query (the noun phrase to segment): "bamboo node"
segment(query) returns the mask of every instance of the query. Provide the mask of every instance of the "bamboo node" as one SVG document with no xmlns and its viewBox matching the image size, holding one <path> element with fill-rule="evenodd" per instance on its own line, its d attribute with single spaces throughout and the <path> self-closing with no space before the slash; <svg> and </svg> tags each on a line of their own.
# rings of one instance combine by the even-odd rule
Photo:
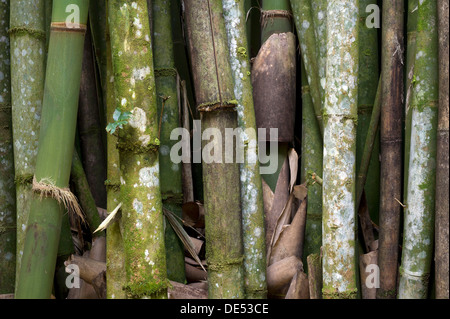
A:
<svg viewBox="0 0 450 319">
<path fill-rule="evenodd" d="M 56 200 L 59 204 L 63 204 L 69 212 L 73 212 L 80 218 L 82 222 L 86 222 L 85 221 L 84 215 L 75 195 L 71 192 L 69 188 L 61 188 L 54 185 L 55 183 L 49 178 L 43 178 L 38 182 L 35 176 L 33 176 L 32 191 L 40 195 L 41 201 L 43 197 L 50 197 Z"/>
<path fill-rule="evenodd" d="M 85 33 L 88 27 L 84 24 L 75 23 L 71 22 L 72 23 L 60 22 L 52 22 L 50 27 L 51 31 L 64 32 L 70 32 Z"/>
<path fill-rule="evenodd" d="M 220 110 L 234 110 L 238 104 L 239 103 L 235 100 L 231 100 L 233 101 L 227 101 L 223 103 L 220 102 L 204 103 L 197 106 L 197 110 L 200 112 L 210 112 Z"/>
<path fill-rule="evenodd" d="M 174 68 L 158 68 L 154 70 L 154 72 L 155 78 L 162 77 L 169 77 L 174 76 L 172 77 L 177 77 L 178 73 L 176 69 Z"/>
<path fill-rule="evenodd" d="M 44 40 L 46 39 L 46 35 L 44 31 L 36 29 L 26 27 L 22 26 L 23 27 L 14 27 L 9 29 L 8 32 L 10 36 L 14 34 L 18 34 L 16 35 L 22 34 L 26 34 L 36 38 L 36 39 L 40 40 Z"/>
<path fill-rule="evenodd" d="M 245 256 L 239 256 L 241 257 L 233 258 L 227 258 L 226 261 L 218 261 L 208 262 L 208 270 L 214 271 L 218 271 L 229 268 L 233 268 L 235 265 L 239 265 L 243 263 L 244 257 Z"/>
<path fill-rule="evenodd" d="M 276 18 L 286 18 L 290 20 L 288 21 L 292 21 L 293 17 L 293 15 L 290 11 L 284 10 L 261 10 L 261 23 L 263 27 L 264 28 L 267 24 L 269 19 L 270 19 L 272 24 L 273 24 L 273 19 Z"/>
</svg>

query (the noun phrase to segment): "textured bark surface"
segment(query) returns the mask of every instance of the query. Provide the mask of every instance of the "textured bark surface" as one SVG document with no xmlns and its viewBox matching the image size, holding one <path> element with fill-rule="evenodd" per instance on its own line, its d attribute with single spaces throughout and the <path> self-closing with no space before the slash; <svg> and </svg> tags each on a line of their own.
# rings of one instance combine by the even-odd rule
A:
<svg viewBox="0 0 450 319">
<path fill-rule="evenodd" d="M 257 133 L 253 97 L 253 92 L 250 74 L 251 68 L 247 49 L 248 45 L 245 26 L 246 12 L 244 8 L 244 1 L 223 0 L 225 24 L 230 54 L 230 63 L 234 80 L 234 92 L 238 103 L 237 107 L 238 123 L 239 128 L 245 133 L 240 137 L 244 147 L 244 163 L 240 164 L 241 195 L 244 254 L 244 281 L 246 298 L 267 298 L 266 271 L 266 256 L 264 216 L 262 185 L 258 156 Z"/>
<path fill-rule="evenodd" d="M 380 280 L 380 287 L 377 292 L 378 298 L 395 298 L 396 294 L 399 245 L 401 206 L 395 199 L 400 200 L 402 189 L 402 119 L 403 107 L 402 103 L 403 95 L 403 14 L 404 6 L 403 1 L 386 1 L 383 6 L 382 59 L 382 82 L 381 135 L 381 168 L 380 221 L 379 254 Z"/>
<path fill-rule="evenodd" d="M 158 132 L 158 118 L 156 100 L 156 93 L 150 33 L 146 0 L 135 1 L 131 5 L 126 1 L 108 1 L 109 24 L 113 62 L 116 107 L 121 112 L 130 112 L 130 117 L 119 133 L 118 146 L 119 150 L 121 191 L 123 232 L 122 232 L 125 260 L 125 268 L 127 281 L 125 289 L 129 298 L 167 298 L 167 275 L 164 236 L 164 225 L 160 187 L 160 176 L 158 152 L 159 143 Z"/>
<path fill-rule="evenodd" d="M 324 113 L 323 207 L 323 232 L 322 236 L 323 250 L 323 298 L 356 298 L 355 241 L 356 218 L 355 209 L 355 176 L 356 130 L 358 94 L 358 23 L 359 9 L 356 1 L 346 1 L 336 0 L 328 3 L 327 14 L 327 24 L 328 28 L 327 43 L 328 54 L 327 59 L 327 80 Z"/>
<path fill-rule="evenodd" d="M 449 298 L 449 195 L 449 109 L 449 7 L 449 0 L 437 0 L 438 17 L 439 51 L 439 112 L 438 121 L 437 152 L 436 191 L 436 243 L 435 254 L 436 272 L 435 278 L 436 286 L 436 298 L 440 299 Z"/>
<path fill-rule="evenodd" d="M 235 129 L 238 125 L 232 72 L 228 58 L 229 54 L 223 11 L 222 1 L 216 0 L 204 0 L 200 1 L 184 0 L 184 6 L 185 10 L 184 15 L 187 29 L 197 108 L 201 112 L 203 141 L 202 140 L 203 170 L 203 182 L 205 215 L 206 255 L 208 266 L 208 294 L 211 299 L 234 298 L 244 298 L 243 247 L 240 196 L 240 176 L 239 165 L 232 151 L 225 148 L 225 128 Z M 232 162 L 224 160 L 232 153 Z"/>
<path fill-rule="evenodd" d="M 418 4 L 417 14 L 418 18 L 414 75 L 413 90 L 411 102 L 412 113 L 411 122 L 411 135 L 408 174 L 407 197 L 404 224 L 405 225 L 402 249 L 402 260 L 400 269 L 399 298 L 427 298 L 430 271 L 434 240 L 434 233 L 436 162 L 437 108 L 439 96 L 438 67 L 437 4 L 433 1 L 426 1 Z"/>
<path fill-rule="evenodd" d="M 31 201 L 31 183 L 36 163 L 41 116 L 42 102 L 44 91 L 46 40 L 44 23 L 45 17 L 44 0 L 37 0 L 29 1 L 22 0 L 18 1 L 11 1 L 10 11 L 11 15 L 10 20 L 11 60 L 11 85 L 12 119 L 14 150 L 14 162 L 16 185 L 17 211 L 17 223 L 18 227 L 17 238 L 17 262 L 16 281 L 17 283 L 23 250 L 25 235 L 24 231 L 27 224 Z"/>
</svg>

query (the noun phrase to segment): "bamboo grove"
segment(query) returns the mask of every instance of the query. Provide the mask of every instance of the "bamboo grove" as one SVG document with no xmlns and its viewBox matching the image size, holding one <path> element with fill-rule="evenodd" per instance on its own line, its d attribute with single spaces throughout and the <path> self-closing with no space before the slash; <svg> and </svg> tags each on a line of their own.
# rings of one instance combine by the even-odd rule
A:
<svg viewBox="0 0 450 319">
<path fill-rule="evenodd" d="M 119 299 L 448 299 L 449 189 L 448 0 L 90 0 L 6 0 L 0 2 L 0 299 Z"/>
</svg>

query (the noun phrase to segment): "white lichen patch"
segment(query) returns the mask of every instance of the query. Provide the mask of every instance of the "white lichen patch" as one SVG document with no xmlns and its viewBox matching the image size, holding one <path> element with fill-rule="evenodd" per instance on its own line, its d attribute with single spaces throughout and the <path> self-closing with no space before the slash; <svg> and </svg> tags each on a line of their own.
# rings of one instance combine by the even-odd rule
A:
<svg viewBox="0 0 450 319">
<path fill-rule="evenodd" d="M 138 107 L 135 107 L 132 111 L 129 119 L 129 123 L 131 127 L 138 129 L 142 133 L 146 131 L 147 123 L 147 118 L 146 114 L 144 110 Z"/>
<path fill-rule="evenodd" d="M 139 170 L 139 180 L 142 186 L 149 187 L 154 187 L 158 186 L 159 188 L 159 164 L 155 162 L 155 165 L 151 167 L 145 167 Z"/>
</svg>

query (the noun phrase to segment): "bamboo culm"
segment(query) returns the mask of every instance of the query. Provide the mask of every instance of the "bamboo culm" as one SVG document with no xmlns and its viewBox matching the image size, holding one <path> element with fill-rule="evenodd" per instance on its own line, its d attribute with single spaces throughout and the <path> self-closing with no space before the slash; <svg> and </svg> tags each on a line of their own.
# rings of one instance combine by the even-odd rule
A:
<svg viewBox="0 0 450 319">
<path fill-rule="evenodd" d="M 240 165 L 241 195 L 244 256 L 244 282 L 246 298 L 267 298 L 267 285 L 265 276 L 266 270 L 266 254 L 263 199 L 262 194 L 262 182 L 260 172 L 259 162 L 251 160 L 258 158 L 258 153 L 256 135 L 241 135 L 241 142 L 244 146 L 244 163 Z M 230 56 L 229 58 L 234 80 L 234 93 L 238 103 L 237 107 L 238 125 L 243 132 L 256 132 L 256 125 L 250 73 L 250 66 L 247 36 L 245 25 L 244 1 L 223 0 L 224 15 Z M 246 75 L 241 77 L 241 73 Z"/>
<path fill-rule="evenodd" d="M 0 3 L 0 164 L 1 162 L 0 171 L 0 294 L 10 293 L 14 292 L 16 257 L 16 207 L 14 177 L 14 166 L 12 132 L 11 105 L 11 89 L 10 66 L 9 62 L 10 58 L 10 48 L 9 37 L 7 32 L 9 28 L 9 1 L 4 1 Z"/>
<path fill-rule="evenodd" d="M 327 50 L 326 93 L 324 111 L 323 207 L 323 233 L 322 237 L 323 251 L 323 298 L 356 298 L 357 291 L 356 284 L 355 257 L 355 165 L 358 86 L 358 29 L 359 9 L 356 1 L 339 1 L 328 2 L 327 13 Z"/>
<path fill-rule="evenodd" d="M 52 27 L 50 35 L 47 69 L 39 143 L 39 151 L 37 157 L 33 183 L 34 188 L 29 219 L 25 234 L 25 241 L 23 257 L 20 269 L 16 292 L 16 299 L 43 298 L 50 298 L 63 213 L 67 207 L 60 203 L 60 196 L 70 198 L 71 191 L 67 191 L 74 147 L 77 113 L 85 30 L 86 29 L 88 0 L 63 0 L 53 2 L 52 19 Z M 77 207 L 76 198 L 69 201 L 72 207 Z M 72 55 L 68 59 L 67 54 Z"/>
<path fill-rule="evenodd" d="M 438 43 L 437 24 L 430 21 L 437 21 L 437 5 L 435 1 L 427 1 L 418 4 L 417 15 L 417 34 L 414 73 L 415 79 L 411 102 L 411 134 L 408 172 L 407 198 L 404 223 L 402 258 L 400 270 L 400 279 L 398 297 L 402 299 L 417 298 L 426 298 L 428 293 L 428 280 L 430 272 L 434 240 L 435 179 L 436 167 L 436 149 L 438 88 Z"/>
</svg>

